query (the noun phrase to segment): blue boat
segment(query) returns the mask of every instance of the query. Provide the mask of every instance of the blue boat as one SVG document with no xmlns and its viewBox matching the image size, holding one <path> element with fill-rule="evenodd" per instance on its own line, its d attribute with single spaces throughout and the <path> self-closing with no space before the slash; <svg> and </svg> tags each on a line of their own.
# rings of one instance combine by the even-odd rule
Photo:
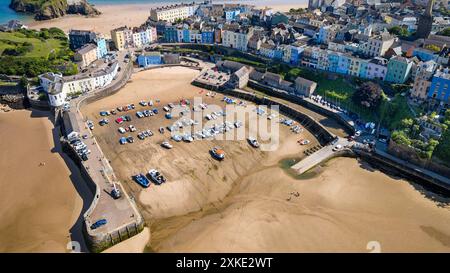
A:
<svg viewBox="0 0 450 273">
<path fill-rule="evenodd" d="M 146 176 L 142 174 L 137 174 L 139 175 L 135 175 L 133 178 L 137 183 L 146 188 L 149 187 L 150 183 L 150 182 Z"/>
<path fill-rule="evenodd" d="M 122 146 L 123 145 L 127 143 L 127 139 L 125 137 L 121 137 L 119 140 L 119 142 Z"/>
<path fill-rule="evenodd" d="M 105 219 L 101 219 L 97 221 L 91 225 L 91 229 L 96 229 L 102 226 L 107 224 L 107 220 Z"/>
</svg>

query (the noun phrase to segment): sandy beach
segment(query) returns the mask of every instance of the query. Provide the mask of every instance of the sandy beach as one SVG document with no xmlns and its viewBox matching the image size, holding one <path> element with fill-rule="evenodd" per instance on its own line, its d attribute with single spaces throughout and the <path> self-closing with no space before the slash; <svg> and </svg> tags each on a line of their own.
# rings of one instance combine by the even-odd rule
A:
<svg viewBox="0 0 450 273">
<path fill-rule="evenodd" d="M 70 171 L 63 158 L 57 153 L 61 149 L 58 142 L 55 143 L 52 132 L 53 126 L 45 112 L 22 110 L 17 110 L 7 113 L 0 113 L 0 157 L 0 186 L 2 190 L 2 198 L 0 198 L 0 252 L 67 252 L 66 245 L 71 240 L 70 233 L 82 210 L 83 202 L 74 186 L 72 181 L 79 179 L 78 173 Z"/>
<path fill-rule="evenodd" d="M 368 252 L 367 244 L 372 241 L 379 242 L 383 252 L 450 252 L 450 209 L 423 196 L 418 188 L 406 181 L 392 177 L 373 169 L 365 163 L 349 158 L 340 158 L 329 162 L 315 170 L 316 174 L 308 174 L 299 179 L 288 174 L 279 163 L 281 159 L 301 156 L 302 147 L 295 143 L 301 136 L 282 131 L 282 141 L 279 149 L 274 152 L 262 152 L 252 149 L 244 142 L 220 142 L 230 157 L 218 164 L 207 155 L 208 141 L 189 143 L 176 143 L 173 150 L 162 150 L 157 144 L 160 139 L 154 139 L 125 148 L 116 144 L 117 136 L 104 126 L 95 131 L 99 142 L 120 179 L 136 199 L 150 229 L 151 236 L 147 246 L 149 251 L 164 252 Z M 98 111 L 149 98 L 160 98 L 162 103 L 177 101 L 181 95 L 187 96 L 200 90 L 188 83 L 198 72 L 184 68 L 166 68 L 143 72 L 133 75 L 131 82 L 117 94 L 85 106 L 81 111 L 93 120 L 99 119 Z M 130 175 L 147 169 L 155 165 L 168 177 L 168 182 L 161 186 L 143 189 L 130 179 Z M 142 249 L 142 239 L 124 242 L 118 251 Z M 153 118 L 151 123 L 132 122 L 139 128 L 146 125 L 155 132 L 154 127 L 160 126 L 160 122 Z"/>
<path fill-rule="evenodd" d="M 240 182 L 223 202 L 200 213 L 167 219 L 161 221 L 152 226 L 152 237 L 159 241 L 152 241 L 153 250 L 161 252 L 369 252 L 368 242 L 378 242 L 382 252 L 450 252 L 450 211 L 448 207 L 444 208 L 424 197 L 406 181 L 391 178 L 380 172 L 372 169 L 364 163 L 360 165 L 355 159 L 340 158 L 328 163 L 323 172 L 313 179 L 297 180 L 287 175 L 278 167 L 268 168 L 242 178 Z M 292 196 L 292 192 L 299 192 L 299 197 Z"/>
<path fill-rule="evenodd" d="M 110 37 L 110 30 L 122 26 L 126 25 L 130 27 L 137 27 L 144 23 L 150 15 L 150 10 L 152 7 L 161 6 L 161 4 L 155 3 L 148 4 L 129 4 L 107 5 L 95 5 L 102 13 L 99 17 L 89 17 L 74 15 L 68 15 L 57 19 L 42 21 L 35 21 L 29 24 L 30 27 L 35 29 L 57 27 L 67 32 L 71 29 L 79 29 L 96 31 L 105 35 L 105 37 Z M 283 3 L 277 4 L 271 4 L 271 1 L 265 1 L 261 2 L 255 2 L 257 7 L 263 7 L 268 6 L 274 9 L 274 11 L 287 11 L 291 8 L 298 8 L 308 6 L 305 4 L 300 3 L 284 4 Z M 251 0 L 248 4 L 252 4 Z"/>
</svg>

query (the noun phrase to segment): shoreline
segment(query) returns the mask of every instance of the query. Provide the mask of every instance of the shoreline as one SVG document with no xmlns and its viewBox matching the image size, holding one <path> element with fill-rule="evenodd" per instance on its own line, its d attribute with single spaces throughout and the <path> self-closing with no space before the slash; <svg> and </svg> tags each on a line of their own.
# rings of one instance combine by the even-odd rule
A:
<svg viewBox="0 0 450 273">
<path fill-rule="evenodd" d="M 162 3 L 150 3 L 144 4 L 138 3 L 134 4 L 125 3 L 98 5 L 95 6 L 103 13 L 98 16 L 92 17 L 77 15 L 67 15 L 63 17 L 44 21 L 36 21 L 34 20 L 28 24 L 29 28 L 34 29 L 57 27 L 62 29 L 63 31 L 68 32 L 72 29 L 78 29 L 91 30 L 102 33 L 106 38 L 110 37 L 110 31 L 115 28 L 126 25 L 130 27 L 137 27 L 143 24 L 147 20 L 150 15 L 150 8 L 160 6 Z M 306 7 L 308 5 L 304 3 L 295 4 L 295 3 L 290 4 L 288 3 L 285 4 L 281 3 L 272 5 L 259 4 L 255 7 L 270 7 L 276 11 L 286 11 L 292 8 Z"/>
<path fill-rule="evenodd" d="M 0 156 L 0 165 L 5 167 L 0 174 L 0 184 L 3 190 L 3 195 L 0 201 L 0 252 L 68 252 L 66 244 L 73 240 L 80 241 L 81 230 L 79 224 L 79 216 L 83 209 L 83 196 L 85 189 L 83 185 L 81 176 L 74 165 L 68 162 L 62 154 L 62 149 L 57 138 L 57 129 L 50 120 L 50 114 L 45 111 L 22 109 L 0 114 L 0 137 L 2 141 L 0 145 L 2 152 Z M 16 178 L 20 173 L 20 179 Z"/>
</svg>

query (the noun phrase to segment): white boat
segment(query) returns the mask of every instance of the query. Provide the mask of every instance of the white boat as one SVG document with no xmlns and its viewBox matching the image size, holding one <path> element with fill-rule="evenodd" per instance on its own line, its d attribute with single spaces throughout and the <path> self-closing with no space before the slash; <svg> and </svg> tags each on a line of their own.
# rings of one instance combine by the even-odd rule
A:
<svg viewBox="0 0 450 273">
<path fill-rule="evenodd" d="M 173 148 L 173 144 L 172 146 L 168 141 L 165 141 L 161 143 L 161 146 L 168 149 L 172 149 Z"/>
<path fill-rule="evenodd" d="M 250 137 L 247 139 L 251 146 L 255 148 L 259 148 L 260 144 L 259 143 L 255 138 L 251 137 Z"/>
</svg>

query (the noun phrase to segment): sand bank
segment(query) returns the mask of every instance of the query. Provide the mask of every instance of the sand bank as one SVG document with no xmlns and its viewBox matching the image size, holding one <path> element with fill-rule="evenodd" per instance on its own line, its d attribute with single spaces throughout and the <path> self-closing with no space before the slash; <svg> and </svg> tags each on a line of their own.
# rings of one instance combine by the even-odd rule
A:
<svg viewBox="0 0 450 273">
<path fill-rule="evenodd" d="M 148 4 L 131 4 L 109 5 L 99 5 L 95 6 L 103 13 L 99 16 L 95 17 L 88 17 L 76 15 L 68 15 L 61 18 L 43 21 L 34 21 L 29 24 L 30 27 L 35 29 L 57 27 L 63 29 L 66 33 L 71 29 L 78 29 L 91 30 L 102 33 L 107 37 L 110 37 L 110 30 L 122 26 L 126 25 L 130 27 L 137 27 L 144 23 L 150 15 L 150 10 L 152 7 L 161 6 L 161 3 L 150 3 Z M 306 7 L 307 5 L 303 3 L 282 3 L 278 4 L 271 1 L 254 1 L 247 1 L 244 3 L 254 4 L 258 7 L 270 6 L 275 11 L 287 11 L 291 8 L 295 8 Z"/>
<path fill-rule="evenodd" d="M 235 252 L 264 252 L 268 251 L 307 252 L 313 251 L 328 252 L 368 252 L 366 245 L 372 241 L 380 242 L 383 251 L 389 252 L 404 251 L 450 251 L 450 212 L 448 208 L 443 208 L 426 198 L 408 182 L 390 177 L 352 159 L 340 158 L 329 162 L 318 176 L 309 179 L 297 180 L 285 173 L 278 165 L 281 158 L 301 156 L 301 149 L 295 139 L 302 137 L 282 130 L 283 142 L 276 152 L 265 153 L 252 149 L 244 142 L 213 142 L 175 143 L 175 149 L 162 151 L 158 144 L 158 132 L 151 140 L 125 147 L 117 145 L 116 129 L 101 127 L 95 131 L 98 141 L 111 161 L 116 173 L 139 203 L 140 208 L 150 227 L 151 235 L 149 246 L 153 251 L 168 252 Z M 133 75 L 131 82 L 117 94 L 88 105 L 81 110 L 92 120 L 99 120 L 98 111 L 146 99 L 161 98 L 161 104 L 178 101 L 182 97 L 198 94 L 199 89 L 188 83 L 198 72 L 185 68 L 176 67 L 146 71 Z M 168 182 L 162 186 L 143 189 L 130 180 L 130 175 L 146 170 L 155 165 L 167 176 Z M 229 157 L 219 164 L 208 157 L 207 150 L 212 145 L 220 145 L 226 150 Z M 156 131 L 161 121 L 153 117 L 147 120 L 131 122 L 139 129 L 144 126 Z"/>
<path fill-rule="evenodd" d="M 99 16 L 95 17 L 88 17 L 76 15 L 68 15 L 61 18 L 43 21 L 35 21 L 29 24 L 30 28 L 40 29 L 41 28 L 57 27 L 67 32 L 71 29 L 77 29 L 90 30 L 102 33 L 106 37 L 110 37 L 110 31 L 115 28 L 122 26 L 137 27 L 144 23 L 150 15 L 150 8 L 155 6 L 155 4 L 128 4 L 126 5 L 98 5 L 97 8 L 103 13 Z"/>
<path fill-rule="evenodd" d="M 222 207 L 212 208 L 201 217 L 195 215 L 164 220 L 154 227 L 154 237 L 157 238 L 159 232 L 163 233 L 163 227 L 169 224 L 177 227 L 153 248 L 158 251 L 167 252 L 294 252 L 369 252 L 366 245 L 372 241 L 380 242 L 381 252 L 450 252 L 450 211 L 425 198 L 408 182 L 392 178 L 363 164 L 361 167 L 355 159 L 339 158 L 328 163 L 323 173 L 312 179 L 296 180 L 285 174 L 279 167 L 269 168 L 242 178 L 241 182 L 223 203 Z M 299 197 L 292 195 L 298 191 Z"/>
<path fill-rule="evenodd" d="M 102 253 L 140 253 L 144 252 L 146 245 L 150 239 L 150 232 L 149 228 L 145 227 L 143 231 L 137 235 L 117 244 L 106 250 Z"/>
<path fill-rule="evenodd" d="M 79 179 L 78 175 L 70 171 L 65 162 L 57 152 L 61 149 L 58 142 L 54 140 L 52 132 L 53 126 L 45 112 L 22 110 L 18 110 L 8 113 L 0 113 L 0 170 L 0 186 L 2 193 L 0 200 L 0 252 L 66 252 L 66 246 L 70 239 L 70 231 L 80 214 L 83 202 L 73 185 L 72 180 Z"/>
</svg>

